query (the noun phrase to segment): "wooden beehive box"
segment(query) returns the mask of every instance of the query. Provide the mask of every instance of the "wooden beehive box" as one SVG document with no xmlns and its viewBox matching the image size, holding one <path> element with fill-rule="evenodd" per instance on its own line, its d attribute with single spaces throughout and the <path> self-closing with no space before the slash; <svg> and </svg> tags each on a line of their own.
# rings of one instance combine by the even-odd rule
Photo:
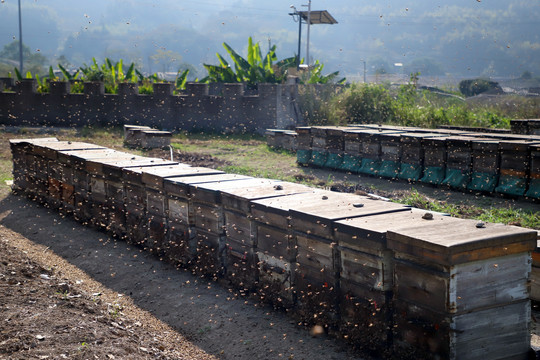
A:
<svg viewBox="0 0 540 360">
<path fill-rule="evenodd" d="M 497 184 L 499 173 L 499 166 L 500 160 L 498 148 L 499 148 L 499 140 L 487 139 L 474 139 L 471 144 L 472 158 L 472 168 L 471 181 L 467 187 L 469 190 L 478 191 L 492 192 L 495 188 Z"/>
<path fill-rule="evenodd" d="M 297 146 L 298 150 L 311 150 L 312 144 L 312 142 L 311 127 L 296 127 L 295 132 L 296 130 L 297 136 Z"/>
<path fill-rule="evenodd" d="M 388 134 L 402 133 L 398 130 L 393 130 L 373 129 L 371 130 L 366 130 L 358 133 L 360 145 L 359 155 L 362 160 L 361 166 L 358 170 L 359 172 L 371 175 L 378 175 L 381 163 L 381 139 Z"/>
<path fill-rule="evenodd" d="M 164 185 L 165 191 L 169 196 L 174 196 L 176 210 L 183 211 L 187 203 L 187 213 L 189 226 L 190 238 L 196 242 L 198 251 L 193 262 L 196 272 L 214 277 L 223 275 L 223 266 L 220 252 L 223 248 L 223 226 L 222 213 L 218 204 L 212 203 L 216 196 L 217 191 L 198 189 L 201 185 L 214 183 L 223 184 L 230 181 L 237 181 L 250 178 L 246 176 L 232 174 L 216 173 L 211 172 L 207 175 L 200 174 L 191 176 L 166 178 Z"/>
<path fill-rule="evenodd" d="M 255 231 L 257 248 L 256 253 L 259 260 L 259 292 L 263 300 L 285 307 L 292 307 L 295 303 L 293 286 L 294 266 L 296 258 L 296 246 L 289 227 L 289 209 L 293 206 L 318 203 L 325 192 L 317 189 L 313 189 L 310 192 L 256 200 L 252 201 L 251 214 L 254 222 L 252 231 Z"/>
<path fill-rule="evenodd" d="M 257 179 L 249 186 L 237 188 L 221 189 L 221 200 L 225 221 L 226 237 L 225 260 L 227 271 L 226 276 L 236 286 L 246 289 L 254 289 L 258 278 L 257 238 L 256 223 L 252 218 L 251 211 L 251 201 L 307 192 L 311 192 L 312 188 L 298 184 L 273 180 L 261 181 L 263 179 Z"/>
<path fill-rule="evenodd" d="M 172 133 L 168 131 L 152 130 L 142 130 L 142 136 L 140 140 L 140 146 L 145 149 L 164 148 L 170 146 L 172 137 Z"/>
<path fill-rule="evenodd" d="M 537 233 L 531 230 L 498 224 L 486 224 L 480 227 L 475 220 L 461 220 L 456 222 L 438 221 L 425 225 L 415 225 L 412 221 L 408 227 L 387 231 L 387 247 L 394 252 L 394 299 L 396 339 L 436 356 L 448 359 L 508 358 L 523 356 L 528 352 L 530 312 L 528 278 L 531 270 L 530 253 L 536 246 Z M 504 322 L 504 333 L 497 327 Z"/>
<path fill-rule="evenodd" d="M 447 152 L 446 163 L 445 177 L 442 184 L 458 189 L 462 190 L 466 189 L 470 181 L 472 170 L 472 142 L 479 139 L 478 138 L 463 136 L 451 136 L 446 139 L 446 148 Z"/>
<path fill-rule="evenodd" d="M 422 138 L 422 147 L 424 152 L 423 165 L 424 176 L 419 181 L 435 185 L 439 185 L 445 179 L 445 174 L 447 155 L 446 140 L 447 136 L 436 136 L 434 137 L 426 137 Z"/>
<path fill-rule="evenodd" d="M 290 151 L 294 151 L 293 152 L 297 150 L 297 140 L 298 134 L 294 131 L 287 131 L 284 133 L 283 144 L 283 149 Z"/>
<path fill-rule="evenodd" d="M 147 126 L 133 125 L 124 125 L 123 130 L 124 128 L 124 145 L 132 147 L 140 147 L 141 145 L 142 131 L 147 130 L 151 130 L 151 128 Z"/>
<path fill-rule="evenodd" d="M 54 142 L 38 143 L 33 145 L 32 152 L 38 158 L 42 158 L 38 162 L 41 168 L 39 171 L 44 173 L 47 178 L 48 196 L 47 204 L 54 208 L 60 208 L 64 204 L 73 208 L 74 202 L 73 168 L 58 161 L 58 155 L 60 151 L 67 150 L 82 150 L 105 149 L 97 145 L 82 142 L 60 141 Z"/>
<path fill-rule="evenodd" d="M 400 172 L 402 151 L 401 141 L 401 137 L 405 135 L 410 133 L 402 133 L 386 134 L 381 137 L 381 153 L 380 157 L 381 161 L 381 165 L 379 171 L 379 175 L 383 177 L 392 178 L 396 178 Z"/>
<path fill-rule="evenodd" d="M 344 219 L 348 219 L 378 214 L 390 213 L 407 210 L 409 208 L 402 205 L 373 199 L 362 196 L 332 192 L 327 192 L 320 197 L 319 203 L 296 205 L 290 207 L 290 221 L 293 238 L 297 251 L 294 285 L 296 290 L 299 309 L 309 319 L 314 319 L 320 324 L 336 328 L 338 324 L 338 303 L 339 255 L 334 236 L 335 222 Z"/>
<path fill-rule="evenodd" d="M 30 192 L 30 189 L 35 181 L 35 172 L 34 157 L 30 156 L 31 144 L 37 142 L 45 142 L 58 141 L 58 138 L 39 138 L 35 139 L 10 139 L 10 148 L 12 153 L 14 182 L 13 189 L 19 191 Z"/>
<path fill-rule="evenodd" d="M 530 169 L 528 189 L 525 196 L 536 199 L 540 199 L 540 143 L 535 145 L 530 145 Z"/>
<path fill-rule="evenodd" d="M 387 230 L 408 226 L 412 223 L 432 222 L 441 221 L 441 216 L 437 214 L 432 214 L 432 220 L 424 220 L 426 211 L 415 209 L 406 210 L 335 221 L 334 240 L 337 244 L 336 248 L 338 253 L 340 275 L 339 279 L 340 327 L 342 333 L 347 335 L 351 341 L 369 346 L 376 351 L 381 351 L 392 339 L 392 302 L 394 269 L 393 252 L 387 248 L 386 236 Z M 449 217 L 442 221 L 453 221 Z"/>
<path fill-rule="evenodd" d="M 197 243 L 190 229 L 194 217 L 190 212 L 188 186 L 180 181 L 185 178 L 215 174 L 222 174 L 223 172 L 208 168 L 194 167 L 184 164 L 167 166 L 124 170 L 124 176 L 126 180 L 127 204 L 127 213 L 128 219 L 135 224 L 140 223 L 147 228 L 149 236 L 160 255 L 169 260 L 182 265 L 188 265 L 195 255 Z"/>
<path fill-rule="evenodd" d="M 504 140 L 499 143 L 500 161 L 500 170 L 499 183 L 495 190 L 496 192 L 509 195 L 518 196 L 523 196 L 526 190 L 530 161 L 529 146 L 540 142 L 521 140 Z"/>
</svg>

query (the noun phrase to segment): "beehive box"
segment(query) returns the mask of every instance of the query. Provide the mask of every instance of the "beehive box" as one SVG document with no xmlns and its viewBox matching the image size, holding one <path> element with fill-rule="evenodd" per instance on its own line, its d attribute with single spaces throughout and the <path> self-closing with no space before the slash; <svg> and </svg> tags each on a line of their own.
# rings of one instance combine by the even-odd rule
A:
<svg viewBox="0 0 540 360">
<path fill-rule="evenodd" d="M 311 152 L 312 142 L 311 127 L 297 127 L 296 130 L 297 136 L 296 140 L 297 144 L 297 162 L 302 165 L 307 165 L 311 158 Z"/>
<path fill-rule="evenodd" d="M 358 134 L 360 145 L 360 156 L 362 159 L 361 165 L 358 171 L 365 174 L 372 175 L 378 175 L 381 164 L 381 140 L 385 135 L 399 133 L 402 131 L 396 130 L 381 130 L 368 130 L 359 132 Z"/>
<path fill-rule="evenodd" d="M 326 129 L 326 136 L 327 158 L 326 162 L 323 167 L 334 169 L 340 169 L 342 166 L 344 154 L 344 135 L 343 131 L 349 129 L 348 127 L 330 127 Z"/>
<path fill-rule="evenodd" d="M 328 155 L 327 140 L 327 127 L 317 126 L 319 127 L 312 127 L 311 130 L 312 141 L 311 152 L 310 164 L 316 166 L 320 167 L 324 167 L 326 163 Z"/>
<path fill-rule="evenodd" d="M 385 214 L 408 210 L 408 207 L 398 204 L 376 200 L 362 196 L 332 192 L 325 192 L 317 203 L 296 205 L 290 205 L 290 223 L 293 237 L 297 251 L 294 285 L 296 291 L 299 311 L 307 318 L 321 325 L 337 329 L 339 316 L 338 309 L 338 282 L 340 269 L 339 258 L 340 253 L 337 249 L 334 234 L 337 221 L 379 214 Z"/>
<path fill-rule="evenodd" d="M 89 205 L 88 207 L 90 186 L 89 176 L 86 170 L 86 162 L 90 160 L 114 158 L 121 156 L 128 158 L 130 154 L 120 152 L 107 148 L 102 149 L 82 150 L 75 150 L 59 151 L 57 160 L 60 165 L 71 169 L 72 177 L 72 184 L 74 188 L 74 193 L 73 197 L 74 205 L 73 214 L 76 220 L 83 222 L 89 221 L 92 215 L 89 210 Z M 118 194 L 114 194 L 118 204 L 122 205 L 123 199 L 118 199 Z"/>
<path fill-rule="evenodd" d="M 408 134 L 409 133 L 395 133 L 393 134 L 386 134 L 381 137 L 381 165 L 379 171 L 380 176 L 393 179 L 397 177 L 400 173 L 401 159 L 402 146 L 401 145 L 401 136 Z"/>
<path fill-rule="evenodd" d="M 500 160 L 500 173 L 498 186 L 495 188 L 495 192 L 515 196 L 523 196 L 526 191 L 530 162 L 529 145 L 540 144 L 540 140 L 539 142 L 520 140 L 504 140 L 499 143 Z"/>
<path fill-rule="evenodd" d="M 530 161 L 530 167 L 528 188 L 526 194 L 529 197 L 535 199 L 540 199 L 540 144 L 529 145 Z"/>
<path fill-rule="evenodd" d="M 251 213 L 251 201 L 307 192 L 311 192 L 312 188 L 303 185 L 292 183 L 272 180 L 263 182 L 259 181 L 248 187 L 244 187 L 221 190 L 221 199 L 224 213 L 226 233 L 225 250 L 226 275 L 233 285 L 245 290 L 254 290 L 258 280 L 258 268 L 256 223 L 253 219 Z"/>
<path fill-rule="evenodd" d="M 171 145 L 172 133 L 168 131 L 152 130 L 142 130 L 142 136 L 140 139 L 140 147 L 147 149 L 161 148 L 165 148 Z"/>
<path fill-rule="evenodd" d="M 422 141 L 425 138 L 446 136 L 441 134 L 429 133 L 419 133 L 405 133 L 400 137 L 401 155 L 401 160 L 400 171 L 398 175 L 399 179 L 410 181 L 416 181 L 420 180 L 423 174 L 424 162 L 424 155 L 425 153 Z"/>
<path fill-rule="evenodd" d="M 536 246 L 536 231 L 499 224 L 485 224 L 481 227 L 475 220 L 461 220 L 457 222 L 438 221 L 424 225 L 417 225 L 411 222 L 409 227 L 387 231 L 387 247 L 394 252 L 394 299 L 396 340 L 404 346 L 409 345 L 435 356 L 446 359 L 501 359 L 526 357 L 529 347 L 530 304 L 528 298 L 528 278 L 531 270 L 530 253 Z M 500 328 L 504 322 L 504 331 Z"/>
<path fill-rule="evenodd" d="M 362 131 L 362 129 L 356 128 L 351 128 L 343 131 L 344 141 L 344 152 L 342 164 L 340 168 L 342 170 L 354 172 L 357 172 L 361 165 L 362 160 L 360 154 L 360 141 L 358 133 Z"/>
<path fill-rule="evenodd" d="M 325 192 L 321 190 L 314 189 L 307 193 L 295 194 L 252 201 L 251 214 L 254 222 L 252 231 L 256 231 L 256 239 L 257 247 L 256 252 L 259 262 L 259 283 L 258 290 L 262 299 L 275 305 L 289 308 L 295 305 L 295 296 L 293 286 L 294 266 L 296 258 L 296 246 L 290 228 L 289 211 L 290 207 L 305 204 L 318 204 Z"/>
<path fill-rule="evenodd" d="M 476 191 L 492 192 L 495 188 L 497 184 L 499 175 L 499 166 L 500 160 L 498 148 L 499 148 L 499 140 L 485 139 L 474 139 L 471 146 L 472 152 L 472 168 L 471 181 L 467 187 L 469 190 Z"/>
<path fill-rule="evenodd" d="M 540 301 L 540 239 L 538 239 L 536 247 L 532 254 L 532 264 L 530 280 L 531 282 L 530 298 L 534 301 Z"/>
<path fill-rule="evenodd" d="M 132 147 L 141 147 L 141 139 L 143 135 L 143 130 L 151 130 L 151 128 L 147 126 L 133 125 L 124 125 L 124 142 L 125 146 Z"/>
<path fill-rule="evenodd" d="M 373 351 L 380 351 L 392 341 L 393 320 L 392 315 L 392 302 L 394 283 L 394 264 L 392 251 L 387 248 L 386 234 L 389 229 L 398 229 L 405 226 L 410 226 L 411 222 L 419 224 L 423 222 L 449 221 L 456 220 L 448 218 L 442 219 L 440 215 L 430 213 L 433 217 L 425 219 L 426 211 L 415 209 L 406 210 L 341 220 L 335 223 L 335 239 L 340 262 L 339 298 L 340 306 L 340 324 L 341 332 L 348 335 L 350 341 L 364 344 Z"/>
<path fill-rule="evenodd" d="M 33 159 L 30 154 L 31 144 L 38 142 L 45 142 L 58 141 L 58 139 L 53 137 L 48 138 L 26 139 L 10 139 L 10 148 L 12 153 L 13 167 L 13 175 L 14 179 L 13 190 L 17 191 L 21 191 L 29 193 L 31 185 L 35 178 L 35 167 Z"/>
<path fill-rule="evenodd" d="M 74 207 L 73 169 L 69 166 L 58 162 L 58 152 L 64 150 L 80 150 L 103 149 L 103 147 L 96 145 L 82 142 L 60 141 L 55 142 L 46 142 L 33 144 L 31 151 L 37 160 L 36 164 L 39 168 L 40 175 L 35 176 L 42 179 L 46 176 L 47 182 L 47 199 L 46 201 L 49 206 L 57 209 L 63 207 L 64 204 L 70 207 Z"/>
<path fill-rule="evenodd" d="M 472 170 L 472 142 L 479 139 L 477 138 L 462 136 L 451 136 L 446 139 L 446 147 L 447 153 L 446 162 L 445 177 L 441 184 L 460 190 L 465 190 L 470 182 Z"/>
<path fill-rule="evenodd" d="M 447 136 L 440 136 L 436 137 L 426 137 L 422 138 L 422 145 L 424 153 L 424 159 L 423 170 L 424 174 L 420 181 L 426 183 L 437 185 L 441 184 L 445 177 L 447 155 L 446 140 Z"/>
<path fill-rule="evenodd" d="M 193 176 L 165 178 L 164 188 L 169 197 L 169 206 L 173 204 L 175 215 L 184 218 L 187 214 L 188 229 L 186 230 L 183 224 L 178 223 L 178 235 L 189 239 L 186 249 L 179 248 L 185 259 L 190 262 L 198 273 L 214 277 L 223 276 L 223 266 L 220 252 L 223 248 L 223 222 L 219 204 L 210 202 L 216 199 L 218 192 L 204 189 L 198 189 L 201 185 L 214 183 L 221 184 L 231 181 L 246 179 L 250 177 L 240 175 L 211 172 L 207 175 L 200 174 Z M 196 253 L 190 251 L 196 243 Z M 189 259 L 190 255 L 194 254 L 195 258 Z"/>
<path fill-rule="evenodd" d="M 283 144 L 283 149 L 294 152 L 297 150 L 297 138 L 298 134 L 294 131 L 288 131 L 284 133 Z"/>
<path fill-rule="evenodd" d="M 91 159 L 86 161 L 86 170 L 89 175 L 89 205 L 92 216 L 92 224 L 98 227 L 106 229 L 115 235 L 124 236 L 122 232 L 124 223 L 127 223 L 124 206 L 125 191 L 123 180 L 123 170 L 129 168 L 136 168 L 172 165 L 177 163 L 157 158 L 148 158 L 132 155 L 119 154 L 119 156 L 114 158 L 110 157 L 106 159 Z"/>
<path fill-rule="evenodd" d="M 187 187 L 180 184 L 181 191 L 177 191 L 174 185 L 178 179 L 185 177 L 221 173 L 221 171 L 206 168 L 194 167 L 184 164 L 176 164 L 167 166 L 127 168 L 123 169 L 123 175 L 126 197 L 126 219 L 128 226 L 129 237 L 134 243 L 143 244 L 148 242 L 164 257 L 175 262 L 179 262 L 185 265 L 190 258 L 187 254 L 194 252 L 195 245 L 189 247 L 188 220 L 188 194 L 183 190 Z M 168 179 L 177 179 L 169 182 Z M 179 192 L 183 195 L 178 196 Z"/>
</svg>

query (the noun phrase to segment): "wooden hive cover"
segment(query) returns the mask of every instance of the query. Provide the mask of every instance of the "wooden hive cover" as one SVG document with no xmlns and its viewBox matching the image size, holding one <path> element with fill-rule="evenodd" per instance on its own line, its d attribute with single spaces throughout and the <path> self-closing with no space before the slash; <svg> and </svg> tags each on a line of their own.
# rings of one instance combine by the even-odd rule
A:
<svg viewBox="0 0 540 360">
<path fill-rule="evenodd" d="M 370 198 L 369 197 L 352 194 L 339 193 L 328 191 L 318 202 L 310 204 L 291 204 L 290 209 L 291 217 L 329 225 L 334 221 L 343 219 L 367 216 L 371 215 L 396 212 L 409 210 L 411 208 L 403 205 Z"/>
<path fill-rule="evenodd" d="M 42 142 L 37 142 L 31 143 L 31 152 L 38 155 L 51 159 L 56 159 L 58 151 L 75 150 L 104 149 L 105 147 L 93 144 L 82 142 L 60 141 L 46 141 Z"/>
<path fill-rule="evenodd" d="M 86 169 L 89 174 L 92 174 L 106 176 L 112 176 L 120 178 L 122 177 L 122 169 L 126 168 L 135 167 L 153 166 L 162 165 L 160 166 L 179 164 L 175 162 L 157 158 L 150 158 L 134 155 L 130 158 L 126 158 L 122 155 L 117 158 L 113 158 L 88 160 L 86 164 Z"/>
<path fill-rule="evenodd" d="M 355 249 L 368 248 L 381 250 L 387 247 L 386 237 L 389 230 L 397 230 L 405 227 L 416 226 L 421 226 L 434 223 L 441 221 L 445 223 L 452 222 L 461 220 L 455 218 L 415 208 L 410 208 L 405 211 L 401 211 L 346 219 L 336 221 L 334 225 L 336 232 L 336 238 L 338 245 Z M 432 214 L 433 220 L 422 219 L 426 213 Z M 342 234 L 346 236 L 340 236 Z"/>
<path fill-rule="evenodd" d="M 260 183 L 255 186 L 226 189 L 222 189 L 221 192 L 222 200 L 225 207 L 239 210 L 248 213 L 250 206 L 250 201 L 261 199 L 270 198 L 295 194 L 311 192 L 313 188 L 303 185 L 294 183 L 279 181 L 273 181 L 269 183 Z"/>
<path fill-rule="evenodd" d="M 123 168 L 123 179 L 124 179 L 132 183 L 140 183 L 142 186 L 143 180 L 143 174 L 147 174 L 145 178 L 147 182 L 152 182 L 152 178 L 156 180 L 155 176 L 161 176 L 163 179 L 171 177 L 193 176 L 200 175 L 219 174 L 223 173 L 222 171 L 200 167 L 194 167 L 184 164 L 173 164 L 173 165 L 150 167 Z"/>
<path fill-rule="evenodd" d="M 423 225 L 413 224 L 394 230 L 388 230 L 387 237 L 388 248 L 398 253 L 402 253 L 418 257 L 425 261 L 448 266 L 523 252 L 532 251 L 536 248 L 537 232 L 533 230 L 499 224 L 486 223 L 484 227 L 477 227 L 478 221 L 462 219 L 458 222 L 440 221 L 428 222 Z"/>
<path fill-rule="evenodd" d="M 202 184 L 215 182 L 218 183 L 243 179 L 251 179 L 251 177 L 247 176 L 233 174 L 219 173 L 210 173 L 204 174 L 192 175 L 173 177 L 164 179 L 164 185 L 165 191 L 184 196 L 192 195 L 190 193 L 197 185 Z"/>
<path fill-rule="evenodd" d="M 45 138 L 39 138 L 19 139 L 11 139 L 9 140 L 10 144 L 11 147 L 16 146 L 23 145 L 27 145 L 35 143 L 44 142 L 56 142 L 60 141 L 57 138 L 53 137 L 49 137 Z"/>
<path fill-rule="evenodd" d="M 257 186 L 272 185 L 278 181 L 274 180 L 259 178 L 240 177 L 242 178 L 232 179 L 225 181 L 212 182 L 196 184 L 192 184 L 190 187 L 190 193 L 193 200 L 206 202 L 221 203 L 221 192 L 241 188 L 256 188 Z"/>
<path fill-rule="evenodd" d="M 80 168 L 85 167 L 86 161 L 90 159 L 113 158 L 118 158 L 121 154 L 125 154 L 126 158 L 133 155 L 106 148 L 102 149 L 76 150 L 58 151 L 58 161 L 61 163 L 67 164 L 73 167 L 78 167 Z"/>
</svg>

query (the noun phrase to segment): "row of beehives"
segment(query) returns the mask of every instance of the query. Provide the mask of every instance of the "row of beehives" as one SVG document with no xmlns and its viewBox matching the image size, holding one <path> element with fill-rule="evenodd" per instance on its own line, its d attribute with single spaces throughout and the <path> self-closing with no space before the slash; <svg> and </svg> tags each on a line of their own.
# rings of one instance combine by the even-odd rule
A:
<svg viewBox="0 0 540 360">
<path fill-rule="evenodd" d="M 73 216 L 80 221 L 90 223 L 162 257 L 190 268 L 196 273 L 229 280 L 232 284 L 277 306 L 288 309 L 309 325 L 320 325 L 345 336 L 358 346 L 381 353 L 392 343 L 395 352 L 413 352 L 416 357 L 463 359 L 524 357 L 530 347 L 530 305 L 528 292 L 531 252 L 536 246 L 536 232 L 515 227 L 445 217 L 362 196 L 325 191 L 291 183 L 224 173 L 220 171 L 134 155 L 84 143 L 49 139 L 11 140 L 14 166 L 14 189 Z"/>
<path fill-rule="evenodd" d="M 514 196 L 524 196 L 534 199 L 540 199 L 540 135 L 525 135 L 471 132 L 445 129 L 423 129 L 403 127 L 361 125 L 350 127 L 297 127 L 297 163 L 396 179 L 419 182 L 476 192 L 497 193 Z"/>
</svg>

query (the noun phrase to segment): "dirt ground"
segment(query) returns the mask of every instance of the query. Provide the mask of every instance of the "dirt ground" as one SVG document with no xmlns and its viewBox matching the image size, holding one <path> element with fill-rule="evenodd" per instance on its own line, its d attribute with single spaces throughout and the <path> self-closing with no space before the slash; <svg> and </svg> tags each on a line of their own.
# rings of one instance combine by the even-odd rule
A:
<svg viewBox="0 0 540 360">
<path fill-rule="evenodd" d="M 84 227 L 73 220 L 13 194 L 5 186 L 0 188 L 0 334 L 0 359 L 264 359 L 360 359 L 348 345 L 298 324 L 286 314 L 260 304 L 231 289 L 187 272 L 91 228 Z M 364 190 L 391 197 L 410 188 L 408 184 L 393 184 L 386 180 L 363 177 Z M 436 198 L 463 197 L 463 201 L 485 202 L 486 206 L 507 206 L 509 200 L 494 198 L 479 198 L 471 200 L 469 195 L 428 188 L 422 190 Z M 357 175 L 335 174 L 319 169 L 301 169 L 301 175 L 321 179 L 321 185 L 332 176 L 332 183 L 358 181 Z M 216 160 L 211 158 L 200 159 L 195 154 L 184 154 L 181 160 L 203 166 L 213 166 Z M 540 345 L 536 321 L 533 321 L 532 345 Z M 538 209 L 538 204 L 518 204 L 526 208 Z M 540 319 L 540 313 L 534 311 L 535 317 Z"/>
<path fill-rule="evenodd" d="M 285 314 L 254 302 L 231 290 L 168 264 L 120 241 L 107 237 L 104 233 L 88 228 L 19 196 L 5 194 L 0 201 L 0 319 L 0 358 L 15 359 L 155 359 L 256 359 L 356 359 L 350 348 L 336 340 L 310 333 L 309 329 L 299 325 Z"/>
</svg>

